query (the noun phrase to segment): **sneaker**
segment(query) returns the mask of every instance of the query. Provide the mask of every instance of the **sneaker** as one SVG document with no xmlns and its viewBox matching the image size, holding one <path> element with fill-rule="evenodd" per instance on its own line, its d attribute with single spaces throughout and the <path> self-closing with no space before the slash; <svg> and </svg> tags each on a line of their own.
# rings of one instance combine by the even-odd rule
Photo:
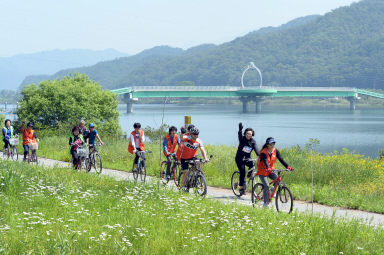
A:
<svg viewBox="0 0 384 255">
<path fill-rule="evenodd" d="M 167 182 L 170 181 L 171 177 L 170 175 L 166 175 L 166 178 Z"/>
<path fill-rule="evenodd" d="M 264 203 L 263 208 L 268 208 L 269 203 Z"/>
<path fill-rule="evenodd" d="M 249 171 L 247 175 L 247 178 L 251 178 L 252 176 L 253 171 Z"/>
<path fill-rule="evenodd" d="M 240 196 L 246 195 L 245 189 L 241 189 L 239 190 Z"/>
</svg>

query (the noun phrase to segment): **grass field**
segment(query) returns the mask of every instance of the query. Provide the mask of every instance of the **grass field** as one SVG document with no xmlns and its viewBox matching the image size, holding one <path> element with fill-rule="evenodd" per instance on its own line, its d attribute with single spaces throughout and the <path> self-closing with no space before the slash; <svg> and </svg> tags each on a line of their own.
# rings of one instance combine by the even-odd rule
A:
<svg viewBox="0 0 384 255">
<path fill-rule="evenodd" d="M 148 185 L 131 182 L 119 182 L 107 177 L 75 172 L 69 169 L 35 167 L 23 163 L 0 161 L 0 254 L 239 254 L 384 254 L 384 232 L 381 228 L 375 229 L 359 222 L 313 217 L 302 214 L 281 214 L 268 210 L 232 204 L 228 205 L 210 200 L 167 190 L 157 185 Z"/>
<path fill-rule="evenodd" d="M 384 213 L 384 161 L 377 160 L 346 152 L 329 155 L 325 155 L 317 153 L 312 154 L 307 151 L 296 148 L 281 149 L 282 154 L 286 161 L 296 170 L 292 173 L 284 174 L 283 179 L 291 189 L 296 199 L 305 200 L 311 200 L 311 169 L 314 169 L 315 193 L 315 201 L 325 204 L 369 211 Z M 236 148 L 227 146 L 217 146 L 207 145 L 208 152 L 214 156 L 209 164 L 204 165 L 204 170 L 207 177 L 208 185 L 230 188 L 230 179 L 233 172 L 237 170 L 234 160 Z M 111 139 L 104 138 L 106 145 L 99 149 L 103 162 L 103 167 L 127 171 L 131 171 L 133 158 L 127 151 L 128 141 Z M 68 151 L 68 138 L 63 136 L 52 137 L 42 137 L 39 147 L 38 156 L 70 162 Z M 147 149 L 154 151 L 147 156 L 147 166 L 149 174 L 158 176 L 160 160 L 160 144 L 147 144 Z M 161 152 L 161 160 L 165 159 Z"/>
</svg>

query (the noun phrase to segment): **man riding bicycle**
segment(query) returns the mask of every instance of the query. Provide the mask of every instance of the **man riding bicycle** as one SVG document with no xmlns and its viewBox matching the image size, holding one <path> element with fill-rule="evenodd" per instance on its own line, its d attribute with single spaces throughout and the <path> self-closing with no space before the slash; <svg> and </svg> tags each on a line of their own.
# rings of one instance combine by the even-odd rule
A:
<svg viewBox="0 0 384 255">
<path fill-rule="evenodd" d="M 275 140 L 272 136 L 266 139 L 266 143 L 263 146 L 258 159 L 257 164 L 258 172 L 256 173 L 261 181 L 264 187 L 263 191 L 264 203 L 264 207 L 267 208 L 270 201 L 269 200 L 268 191 L 269 193 L 269 186 L 268 177 L 273 180 L 277 179 L 278 177 L 273 171 L 275 168 L 274 164 L 275 164 L 277 158 L 283 166 L 292 172 L 294 170 L 285 162 L 280 153 L 275 147 Z"/>
<path fill-rule="evenodd" d="M 169 181 L 170 179 L 170 169 L 172 161 L 172 154 L 175 153 L 176 149 L 176 146 L 180 144 L 180 139 L 176 133 L 177 132 L 177 128 L 175 126 L 171 126 L 169 129 L 169 134 L 165 136 L 163 143 L 163 154 L 166 156 L 167 160 L 166 180 Z"/>
<path fill-rule="evenodd" d="M 82 119 L 79 123 L 79 132 L 82 136 L 83 135 L 84 138 L 87 137 L 89 130 L 88 131 L 85 125 L 85 121 L 83 120 Z"/>
<path fill-rule="evenodd" d="M 188 170 L 189 165 L 188 161 L 194 159 L 196 159 L 195 158 L 197 154 L 197 150 L 199 147 L 203 157 L 206 162 L 209 162 L 209 158 L 208 160 L 202 141 L 198 138 L 199 132 L 199 130 L 195 127 L 194 127 L 190 129 L 190 137 L 183 136 L 182 140 L 181 138 L 183 147 L 181 152 L 178 151 L 178 155 L 177 156 L 179 160 L 180 158 L 183 177 L 181 187 L 185 187 L 189 174 L 189 168 Z"/>
<path fill-rule="evenodd" d="M 246 165 L 249 169 L 255 166 L 253 161 L 246 161 L 251 158 L 251 152 L 254 150 L 258 157 L 260 153 L 255 140 L 252 138 L 254 135 L 254 130 L 251 128 L 246 128 L 243 135 L 242 133 L 243 127 L 242 123 L 239 123 L 239 127 L 238 136 L 239 144 L 236 155 L 235 161 L 240 173 L 239 184 L 239 188 L 240 196 L 245 195 L 245 190 L 244 186 L 245 178 L 245 171 L 246 173 L 245 167 Z M 253 173 L 248 173 L 251 174 Z"/>
<path fill-rule="evenodd" d="M 141 151 L 145 151 L 145 143 L 144 145 L 145 139 L 144 132 L 141 128 L 141 124 L 139 123 L 134 123 L 133 128 L 134 126 L 134 131 L 131 132 L 130 139 L 128 147 L 128 151 L 132 154 L 135 154 L 134 167 L 136 170 L 139 157 L 139 155 L 135 152 Z M 145 154 L 142 155 L 143 162 L 143 166 L 145 169 Z"/>
<path fill-rule="evenodd" d="M 21 128 L 21 132 L 23 135 L 23 141 L 24 155 L 24 159 L 22 160 L 26 161 L 29 150 L 29 144 L 32 143 L 36 143 L 37 136 L 36 133 L 33 129 L 33 123 L 31 122 L 30 121 L 27 125 L 27 129 L 25 129 L 24 124 L 25 126 L 25 122 L 22 122 Z"/>
<path fill-rule="evenodd" d="M 5 125 L 2 129 L 3 140 L 4 144 L 4 149 L 9 148 L 10 146 L 10 139 L 15 137 L 16 135 L 15 131 L 13 127 L 12 125 L 11 127 L 11 120 L 7 119 L 5 121 Z"/>
<path fill-rule="evenodd" d="M 85 137 L 87 145 L 90 149 L 90 153 L 91 151 L 91 147 L 92 149 L 95 145 L 95 139 L 97 138 L 101 145 L 105 145 L 104 144 L 101 139 L 99 135 L 97 130 L 95 129 L 95 125 L 94 123 L 90 123 L 89 126 L 89 130 L 86 136 Z M 79 130 L 80 132 L 80 129 Z"/>
</svg>

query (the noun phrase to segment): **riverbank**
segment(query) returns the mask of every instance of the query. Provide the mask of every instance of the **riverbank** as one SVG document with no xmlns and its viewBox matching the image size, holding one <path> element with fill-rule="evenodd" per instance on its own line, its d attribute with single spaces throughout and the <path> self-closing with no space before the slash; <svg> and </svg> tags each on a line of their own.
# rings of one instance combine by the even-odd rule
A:
<svg viewBox="0 0 384 255">
<path fill-rule="evenodd" d="M 281 149 L 282 154 L 285 159 L 296 171 L 285 174 L 283 179 L 291 189 L 296 199 L 310 201 L 311 197 L 311 183 L 312 177 L 311 173 L 313 168 L 315 188 L 314 196 L 315 202 L 327 205 L 363 210 L 373 212 L 384 213 L 384 171 L 384 162 L 375 159 L 365 158 L 361 155 L 354 154 L 347 152 L 329 155 L 317 153 L 312 154 L 305 150 L 297 148 Z M 214 156 L 209 164 L 204 165 L 204 170 L 207 177 L 208 185 L 219 187 L 230 188 L 231 175 L 237 169 L 234 160 L 236 148 L 228 146 L 219 146 L 207 145 L 208 152 Z M 127 152 L 128 141 L 103 138 L 107 145 L 99 148 L 103 161 L 103 167 L 126 171 L 131 171 L 134 157 Z M 69 162 L 71 158 L 68 152 L 68 138 L 63 136 L 56 137 L 40 137 L 38 156 Z M 154 151 L 147 156 L 147 162 L 148 174 L 158 176 L 160 160 L 164 160 L 159 144 L 147 144 L 147 149 Z M 21 146 L 18 151 L 22 152 Z M 281 167 L 278 163 L 277 167 Z"/>
</svg>

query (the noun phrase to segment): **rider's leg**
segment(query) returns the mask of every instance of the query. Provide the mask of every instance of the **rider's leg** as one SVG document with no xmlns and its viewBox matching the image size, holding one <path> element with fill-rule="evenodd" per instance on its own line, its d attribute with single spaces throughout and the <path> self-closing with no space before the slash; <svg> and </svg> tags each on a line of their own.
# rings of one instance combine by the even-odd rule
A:
<svg viewBox="0 0 384 255">
<path fill-rule="evenodd" d="M 27 158 L 27 157 L 29 150 L 29 146 L 28 145 L 24 145 L 23 143 L 24 153 L 24 160 L 28 159 Z"/>
<path fill-rule="evenodd" d="M 134 168 L 137 169 L 138 165 L 137 167 L 139 156 L 137 152 L 141 150 L 139 149 L 137 149 L 137 151 L 135 155 L 134 164 Z"/>
<path fill-rule="evenodd" d="M 236 162 L 239 172 L 240 172 L 239 183 L 239 188 L 242 193 L 244 190 L 245 174 L 245 165 L 243 161 L 244 160 L 237 160 L 236 158 Z"/>
<path fill-rule="evenodd" d="M 246 163 L 247 168 L 248 167 L 248 171 L 250 170 L 249 169 L 253 168 L 254 166 L 254 162 L 253 161 L 249 161 L 247 162 Z M 252 176 L 253 171 L 250 171 L 251 172 L 248 172 L 247 177 L 247 178 L 251 178 Z"/>
<path fill-rule="evenodd" d="M 172 163 L 172 156 L 168 155 L 170 156 L 167 156 L 167 165 L 166 174 L 167 178 L 171 175 L 170 172 L 171 165 Z"/>
<path fill-rule="evenodd" d="M 4 149 L 7 148 L 11 147 L 10 146 L 9 139 L 3 138 L 4 145 Z"/>
<path fill-rule="evenodd" d="M 264 187 L 263 192 L 264 202 L 264 206 L 267 206 L 270 200 L 269 199 L 269 187 L 268 176 L 263 176 L 259 175 L 259 179 L 260 179 Z"/>
<path fill-rule="evenodd" d="M 186 183 L 188 178 L 189 172 L 188 167 L 188 163 L 183 159 L 181 159 L 181 167 L 183 175 L 182 184 L 181 182 L 181 187 L 186 187 L 187 183 Z"/>
</svg>

